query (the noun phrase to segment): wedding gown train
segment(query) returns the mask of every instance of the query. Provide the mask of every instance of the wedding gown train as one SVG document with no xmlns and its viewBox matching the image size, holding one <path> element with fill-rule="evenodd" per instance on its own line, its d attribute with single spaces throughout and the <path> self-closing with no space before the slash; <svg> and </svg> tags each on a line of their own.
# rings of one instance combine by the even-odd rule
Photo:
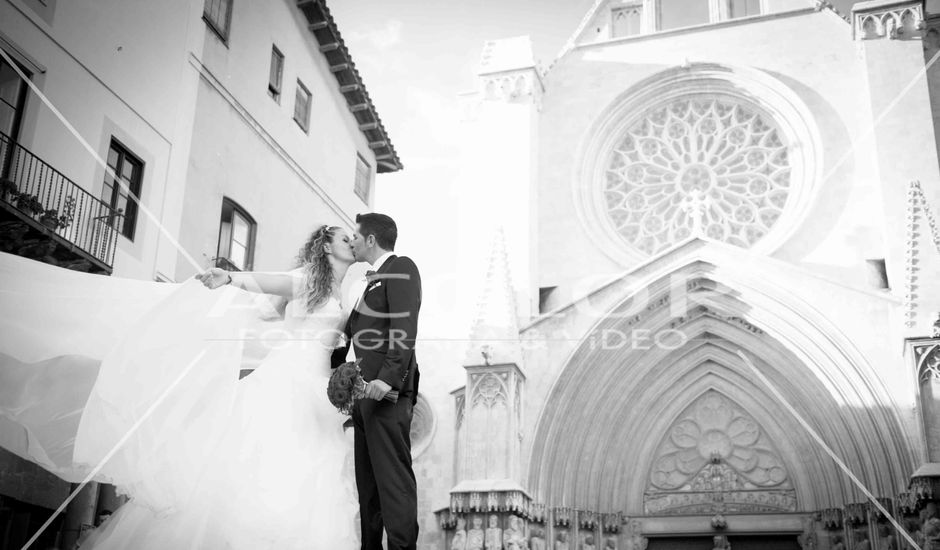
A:
<svg viewBox="0 0 940 550">
<path fill-rule="evenodd" d="M 335 298 L 308 314 L 302 300 L 289 301 L 284 320 L 273 320 L 271 305 L 262 297 L 228 287 L 210 292 L 195 280 L 180 284 L 152 283 L 73 272 L 0 253 L 0 382 L 0 445 L 69 481 L 77 482 L 87 477 L 114 484 L 132 498 L 82 544 L 82 550 L 152 549 L 255 550 L 266 548 L 344 550 L 358 547 L 357 505 L 352 467 L 351 436 L 342 430 L 344 418 L 326 400 L 330 352 L 346 315 Z M 239 369 L 248 362 L 257 369 L 239 381 Z"/>
</svg>

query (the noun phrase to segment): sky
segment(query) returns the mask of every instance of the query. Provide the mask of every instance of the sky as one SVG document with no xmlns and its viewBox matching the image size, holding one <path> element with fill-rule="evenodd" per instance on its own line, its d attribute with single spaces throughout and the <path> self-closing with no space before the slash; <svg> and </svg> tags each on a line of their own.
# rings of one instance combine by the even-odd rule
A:
<svg viewBox="0 0 940 550">
<path fill-rule="evenodd" d="M 436 320 L 430 327 L 422 323 L 423 336 L 466 337 L 471 311 L 458 311 L 458 293 L 467 289 L 456 272 L 459 253 L 449 236 L 455 232 L 455 181 L 460 170 L 459 153 L 460 148 L 458 93 L 473 90 L 475 75 L 484 41 L 528 34 L 534 39 L 537 59 L 552 60 L 594 0 L 555 2 L 528 0 L 473 0 L 453 3 L 428 0 L 333 0 L 328 5 L 405 168 L 398 174 L 377 176 L 375 210 L 392 215 L 399 227 L 398 253 L 410 256 L 421 269 L 425 298 L 420 318 Z M 481 270 L 468 276 L 481 278 L 486 258 L 480 258 Z"/>
<path fill-rule="evenodd" d="M 461 290 L 460 277 L 456 273 L 456 259 L 460 252 L 453 246 L 455 195 L 454 183 L 460 170 L 459 153 L 460 148 L 458 93 L 473 90 L 475 73 L 484 41 L 528 34 L 532 39 L 536 61 L 548 67 L 595 0 L 466 0 L 459 2 L 432 0 L 331 0 L 328 5 L 405 168 L 400 173 L 377 176 L 375 209 L 395 217 L 400 229 L 397 251 L 412 257 L 421 268 L 426 297 L 432 297 L 423 305 L 422 317 L 453 321 L 434 324 L 438 331 L 450 333 L 464 331 L 465 320 L 446 315 L 455 306 L 454 295 Z M 850 13 L 852 0 L 837 0 L 832 3 L 842 14 Z"/>
</svg>

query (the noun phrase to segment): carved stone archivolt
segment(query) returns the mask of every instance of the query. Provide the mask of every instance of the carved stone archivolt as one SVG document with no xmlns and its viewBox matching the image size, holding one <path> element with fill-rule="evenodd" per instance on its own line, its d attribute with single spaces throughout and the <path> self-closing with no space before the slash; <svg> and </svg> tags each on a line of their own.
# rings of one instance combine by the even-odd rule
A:
<svg viewBox="0 0 940 550">
<path fill-rule="evenodd" d="M 726 315 L 718 312 L 706 306 L 701 305 L 690 309 L 685 316 L 677 317 L 668 324 L 671 329 L 675 329 L 684 325 L 693 320 L 703 316 L 709 316 L 736 325 L 753 334 L 760 336 L 765 335 L 764 331 L 740 316 Z"/>
<path fill-rule="evenodd" d="M 787 470 L 776 449 L 756 421 L 741 408 L 719 392 L 711 390 L 700 397 L 675 421 L 658 448 L 649 477 L 645 500 L 646 511 L 650 514 L 736 512 L 796 511 L 796 497 Z"/>
</svg>

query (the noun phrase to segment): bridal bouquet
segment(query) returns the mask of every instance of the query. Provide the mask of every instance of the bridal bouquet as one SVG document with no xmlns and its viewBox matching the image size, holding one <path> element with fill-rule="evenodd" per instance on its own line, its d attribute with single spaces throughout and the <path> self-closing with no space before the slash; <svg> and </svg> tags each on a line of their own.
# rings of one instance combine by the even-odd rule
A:
<svg viewBox="0 0 940 550">
<path fill-rule="evenodd" d="M 350 415 L 355 402 L 365 396 L 365 389 L 366 383 L 362 378 L 358 360 L 354 362 L 346 362 L 334 369 L 329 381 L 327 389 L 328 400 L 343 414 Z M 383 399 L 394 402 L 398 401 L 398 391 L 390 390 Z"/>
</svg>

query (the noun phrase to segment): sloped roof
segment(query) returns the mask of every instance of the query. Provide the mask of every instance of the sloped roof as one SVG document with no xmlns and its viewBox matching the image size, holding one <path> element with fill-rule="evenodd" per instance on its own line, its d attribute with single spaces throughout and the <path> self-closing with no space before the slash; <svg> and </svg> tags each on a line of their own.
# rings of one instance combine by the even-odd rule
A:
<svg viewBox="0 0 940 550">
<path fill-rule="evenodd" d="M 326 59 L 351 112 L 356 120 L 360 129 L 369 141 L 369 146 L 376 154 L 378 174 L 400 171 L 403 166 L 371 99 L 333 18 L 324 0 L 297 0 L 297 6 L 307 19 L 309 29 L 319 44 L 319 49 Z"/>
</svg>

